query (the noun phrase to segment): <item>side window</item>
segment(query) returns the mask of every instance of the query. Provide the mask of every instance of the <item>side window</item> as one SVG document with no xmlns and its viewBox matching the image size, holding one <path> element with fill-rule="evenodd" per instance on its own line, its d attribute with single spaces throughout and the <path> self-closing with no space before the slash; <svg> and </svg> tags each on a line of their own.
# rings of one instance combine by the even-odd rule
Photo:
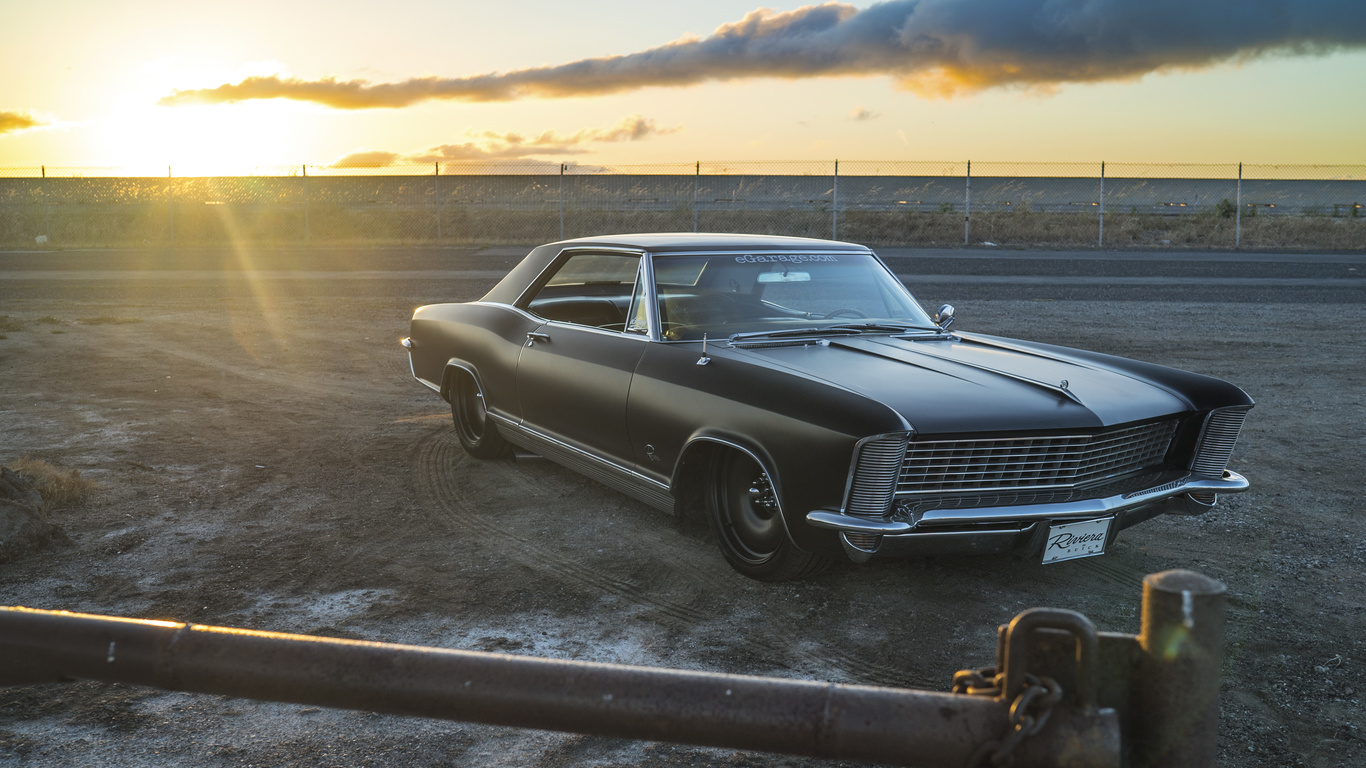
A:
<svg viewBox="0 0 1366 768">
<path fill-rule="evenodd" d="M 642 264 L 637 276 L 625 327 L 625 333 L 648 335 L 649 331 L 647 304 L 645 297 L 645 282 Z"/>
<path fill-rule="evenodd" d="M 543 319 L 621 332 L 626 328 L 628 313 L 637 281 L 641 260 L 639 256 L 627 254 L 578 253 L 566 258 L 527 303 L 526 309 Z"/>
</svg>

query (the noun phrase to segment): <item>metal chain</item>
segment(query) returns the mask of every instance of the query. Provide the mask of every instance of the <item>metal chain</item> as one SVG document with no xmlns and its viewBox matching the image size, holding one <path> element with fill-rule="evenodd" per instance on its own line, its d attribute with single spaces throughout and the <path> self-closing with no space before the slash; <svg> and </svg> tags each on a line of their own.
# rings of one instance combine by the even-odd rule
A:
<svg viewBox="0 0 1366 768">
<path fill-rule="evenodd" d="M 1023 740 L 1038 733 L 1048 721 L 1054 708 L 1062 699 L 1062 688 L 1053 678 L 1026 675 L 1024 687 L 1009 708 L 1009 732 L 1004 738 L 990 740 L 982 744 L 970 757 L 966 768 L 977 768 L 988 764 L 997 768 L 1010 768 L 1014 761 L 1013 752 Z M 997 674 L 995 666 L 978 670 L 963 670 L 955 674 L 953 692 L 970 695 L 1001 696 L 1005 674 Z"/>
</svg>

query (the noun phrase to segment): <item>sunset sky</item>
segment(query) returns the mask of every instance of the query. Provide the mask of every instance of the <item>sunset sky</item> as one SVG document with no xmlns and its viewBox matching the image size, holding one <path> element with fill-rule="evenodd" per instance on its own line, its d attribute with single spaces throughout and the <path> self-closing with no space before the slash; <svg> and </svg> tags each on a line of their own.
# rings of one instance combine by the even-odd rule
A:
<svg viewBox="0 0 1366 768">
<path fill-rule="evenodd" d="M 355 161 L 413 163 L 527 159 L 555 162 L 637 164 L 724 160 L 965 160 L 1163 162 L 1366 163 L 1366 1 L 1350 0 L 911 0 L 763 7 L 744 0 L 550 2 L 546 0 L 425 0 L 215 3 L 51 0 L 0 5 L 0 167 L 113 167 L 165 174 L 248 173 L 277 166 Z"/>
</svg>

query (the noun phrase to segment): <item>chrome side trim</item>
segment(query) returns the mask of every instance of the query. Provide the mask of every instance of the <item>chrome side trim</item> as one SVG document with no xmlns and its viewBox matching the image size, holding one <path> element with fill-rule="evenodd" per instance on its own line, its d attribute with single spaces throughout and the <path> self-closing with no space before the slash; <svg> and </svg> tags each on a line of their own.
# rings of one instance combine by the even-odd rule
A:
<svg viewBox="0 0 1366 768">
<path fill-rule="evenodd" d="M 1249 483 L 1243 476 L 1227 470 L 1220 479 L 1199 478 L 1193 475 L 1151 489 L 1101 498 L 1059 503 L 956 509 L 930 510 L 917 514 L 917 522 L 870 520 L 827 510 L 815 510 L 806 515 L 807 522 L 815 527 L 843 531 L 889 534 L 920 533 L 922 526 L 1019 522 L 1048 519 L 1096 517 L 1144 506 L 1188 493 L 1236 493 L 1248 489 Z M 927 535 L 935 532 L 931 530 L 923 530 Z"/>
<path fill-rule="evenodd" d="M 509 304 L 498 302 L 474 301 L 465 304 L 498 308 L 508 310 L 520 315 L 527 320 L 539 323 L 549 322 L 546 319 L 535 315 L 519 307 Z"/>
<path fill-rule="evenodd" d="M 435 384 L 418 376 L 415 371 L 413 363 L 413 350 L 415 346 L 415 342 L 410 337 L 406 337 L 401 340 L 400 344 L 408 351 L 408 358 L 410 373 L 414 379 L 437 393 L 441 393 L 441 388 L 439 384 Z"/>
<path fill-rule="evenodd" d="M 610 460 L 569 444 L 500 415 L 490 412 L 489 417 L 495 419 L 503 436 L 512 443 L 565 466 L 591 479 L 613 488 L 642 502 L 667 512 L 672 512 L 674 502 L 669 486 Z"/>
<path fill-rule="evenodd" d="M 844 249 L 816 248 L 787 248 L 777 249 L 761 248 L 747 249 L 739 247 L 729 247 L 712 250 L 687 250 L 645 249 L 654 256 L 701 256 L 750 255 L 755 254 L 774 255 L 871 255 L 878 258 L 869 248 L 852 244 L 850 248 Z"/>
<path fill-rule="evenodd" d="M 536 318 L 541 324 L 559 328 L 581 330 L 618 338 L 626 338 L 648 343 L 651 339 L 646 336 L 602 329 L 592 326 L 575 324 L 563 321 L 540 318 Z"/>
</svg>

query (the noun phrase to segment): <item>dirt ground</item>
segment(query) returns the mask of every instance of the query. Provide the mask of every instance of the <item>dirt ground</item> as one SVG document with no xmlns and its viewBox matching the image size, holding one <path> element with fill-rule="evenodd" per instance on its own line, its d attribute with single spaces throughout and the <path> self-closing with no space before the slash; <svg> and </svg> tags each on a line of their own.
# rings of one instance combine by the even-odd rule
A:
<svg viewBox="0 0 1366 768">
<path fill-rule="evenodd" d="M 1220 762 L 1232 766 L 1349 766 L 1366 764 L 1366 520 L 1359 511 L 1365 427 L 1366 305 L 1358 298 L 1334 303 L 1273 303 L 1263 294 L 1214 303 L 1077 298 L 1050 300 L 920 295 L 926 305 L 958 298 L 961 327 L 1107 351 L 1227 378 L 1258 400 L 1231 463 L 1254 487 L 1199 518 L 1161 517 L 1124 532 L 1109 555 L 1046 566 L 1008 558 L 950 558 L 837 567 L 808 582 L 762 585 L 732 573 L 704 531 L 681 529 L 668 517 L 544 460 L 476 462 L 459 450 L 445 402 L 412 379 L 399 341 L 416 304 L 477 298 L 525 251 L 502 249 L 399 260 L 375 271 L 283 252 L 264 256 L 269 271 L 240 254 L 233 269 L 0 273 L 0 466 L 26 456 L 78 471 L 99 485 L 86 501 L 51 513 L 62 534 L 48 546 L 0 561 L 0 604 L 583 660 L 947 690 L 954 670 L 993 663 L 996 626 L 1028 607 L 1079 609 L 1102 630 L 1137 633 L 1141 577 L 1170 568 L 1191 568 L 1226 582 L 1230 589 Z M 29 765 L 382 766 L 817 766 L 823 761 L 404 718 L 89 683 L 0 689 L 0 763 Z"/>
</svg>

